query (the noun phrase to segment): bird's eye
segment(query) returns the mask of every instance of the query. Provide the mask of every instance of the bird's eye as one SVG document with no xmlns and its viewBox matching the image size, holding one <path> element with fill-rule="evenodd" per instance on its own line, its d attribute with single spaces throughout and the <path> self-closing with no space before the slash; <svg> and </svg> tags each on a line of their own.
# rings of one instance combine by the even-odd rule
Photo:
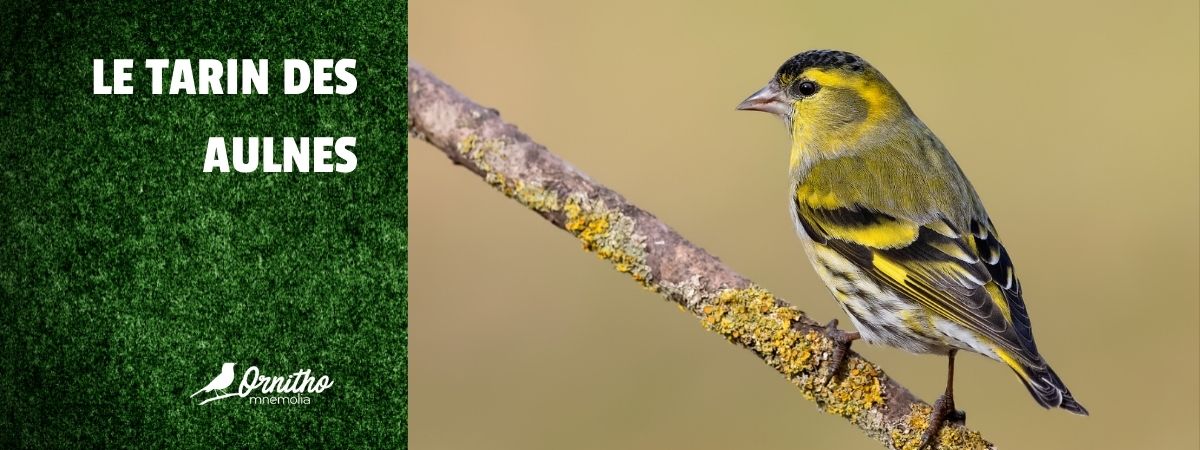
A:
<svg viewBox="0 0 1200 450">
<path fill-rule="evenodd" d="M 818 85 L 811 81 L 804 81 L 793 85 L 792 89 L 794 94 L 801 97 L 805 97 L 810 96 L 814 94 L 818 91 Z"/>
</svg>

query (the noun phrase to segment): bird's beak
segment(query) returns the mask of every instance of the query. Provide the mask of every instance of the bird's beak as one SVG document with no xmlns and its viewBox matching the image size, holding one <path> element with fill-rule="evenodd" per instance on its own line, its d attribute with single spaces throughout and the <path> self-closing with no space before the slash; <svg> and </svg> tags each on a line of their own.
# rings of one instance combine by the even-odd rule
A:
<svg viewBox="0 0 1200 450">
<path fill-rule="evenodd" d="M 784 97 L 779 87 L 775 82 L 771 82 L 765 87 L 761 89 L 746 99 L 736 107 L 739 110 L 749 110 L 766 112 L 781 116 L 786 116 L 792 114 L 792 106 Z"/>
</svg>

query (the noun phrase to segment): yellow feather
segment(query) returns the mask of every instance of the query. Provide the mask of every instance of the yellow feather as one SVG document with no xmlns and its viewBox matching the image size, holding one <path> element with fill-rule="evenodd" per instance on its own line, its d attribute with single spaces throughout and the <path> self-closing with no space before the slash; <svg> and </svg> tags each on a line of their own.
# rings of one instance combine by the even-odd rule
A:
<svg viewBox="0 0 1200 450">
<path fill-rule="evenodd" d="M 897 282 L 902 283 L 906 280 L 908 273 L 906 269 L 898 264 L 877 253 L 873 254 L 872 264 L 883 273 Z"/>
<path fill-rule="evenodd" d="M 860 244 L 868 247 L 880 249 L 895 248 L 908 245 L 915 241 L 918 235 L 918 227 L 910 223 L 898 222 L 888 222 L 859 227 L 845 227 L 826 224 L 822 224 L 831 237 Z"/>
<path fill-rule="evenodd" d="M 933 331 L 933 328 L 927 315 L 923 317 L 918 317 L 914 311 L 910 310 L 902 310 L 900 313 L 902 321 L 908 326 L 912 328 L 920 331 L 923 333 L 929 333 Z"/>
<path fill-rule="evenodd" d="M 895 248 L 908 245 L 915 241 L 919 233 L 919 226 L 911 222 L 894 220 L 871 224 L 846 226 L 822 221 L 818 217 L 814 217 L 831 237 L 879 249 Z M 797 186 L 796 196 L 800 203 L 814 209 L 823 209 L 830 210 L 847 205 L 838 195 L 832 192 L 820 192 L 805 184 Z"/>
<path fill-rule="evenodd" d="M 969 232 L 963 234 L 963 240 L 967 245 L 970 249 L 973 254 L 978 255 L 978 248 L 974 236 Z"/>
<path fill-rule="evenodd" d="M 936 220 L 926 225 L 927 227 L 943 236 L 954 239 L 959 237 L 959 234 L 952 229 L 948 224 L 942 221 L 936 221 Z"/>
<path fill-rule="evenodd" d="M 797 198 L 803 203 L 813 208 L 834 209 L 844 205 L 837 195 L 832 192 L 821 193 L 815 192 L 810 189 L 805 185 L 801 185 L 797 191 Z"/>
<path fill-rule="evenodd" d="M 995 282 L 989 282 L 986 286 L 987 291 L 1000 311 L 1007 323 L 1012 323 L 1012 320 L 1009 305 L 1004 295 L 1000 290 L 998 286 Z"/>
<path fill-rule="evenodd" d="M 872 259 L 872 264 L 885 276 L 893 280 L 892 287 L 904 293 L 911 298 L 921 303 L 922 305 L 945 318 L 951 318 L 956 317 L 944 305 L 907 285 L 906 282 L 909 276 L 909 270 L 877 252 L 873 252 Z"/>
<path fill-rule="evenodd" d="M 1024 379 L 1028 380 L 1029 376 L 1023 367 L 1005 350 L 997 346 L 993 348 L 999 358 L 1006 364 L 1019 374 L 1018 375 Z"/>
<path fill-rule="evenodd" d="M 947 242 L 939 241 L 930 243 L 929 245 L 948 255 L 960 260 L 970 262 L 978 259 L 972 255 L 967 254 L 962 247 L 953 242 Z"/>
<path fill-rule="evenodd" d="M 869 106 L 866 124 L 872 124 L 878 119 L 892 114 L 890 98 L 881 88 L 881 84 L 873 82 L 867 78 L 859 75 L 847 76 L 842 72 L 823 69 L 809 69 L 803 76 L 823 86 L 848 88 L 854 90 Z"/>
<path fill-rule="evenodd" d="M 789 167 L 792 172 L 796 171 L 800 166 L 803 159 L 803 153 L 800 145 L 793 145 L 790 152 L 789 161 Z"/>
</svg>

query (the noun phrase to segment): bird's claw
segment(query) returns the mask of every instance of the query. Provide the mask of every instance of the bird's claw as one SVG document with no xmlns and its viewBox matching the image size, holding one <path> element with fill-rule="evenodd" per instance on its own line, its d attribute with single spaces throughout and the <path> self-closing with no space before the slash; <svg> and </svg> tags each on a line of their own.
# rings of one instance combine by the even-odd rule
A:
<svg viewBox="0 0 1200 450">
<path fill-rule="evenodd" d="M 955 409 L 953 397 L 948 394 L 942 394 L 932 407 L 933 409 L 928 420 L 928 426 L 922 437 L 921 443 L 917 450 L 922 450 L 927 448 L 931 448 L 942 427 L 946 422 L 961 424 L 965 424 L 966 418 L 966 412 Z"/>
<path fill-rule="evenodd" d="M 825 377 L 826 381 L 831 380 L 844 363 L 851 344 L 855 340 L 860 338 L 859 332 L 846 332 L 837 328 L 838 323 L 838 319 L 832 319 L 825 327 L 825 332 L 834 342 L 833 348 L 830 358 L 828 371 Z"/>
</svg>

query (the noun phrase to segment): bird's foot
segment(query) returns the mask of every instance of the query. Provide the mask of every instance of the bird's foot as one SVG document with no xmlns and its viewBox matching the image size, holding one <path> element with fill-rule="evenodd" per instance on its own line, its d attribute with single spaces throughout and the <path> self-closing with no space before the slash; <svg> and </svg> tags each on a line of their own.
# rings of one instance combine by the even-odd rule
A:
<svg viewBox="0 0 1200 450">
<path fill-rule="evenodd" d="M 843 331 L 837 328 L 838 323 L 838 319 L 832 319 L 825 327 L 825 332 L 834 342 L 832 353 L 830 357 L 828 372 L 825 377 L 826 382 L 832 380 L 837 372 L 844 365 L 851 343 L 861 337 L 860 333 Z"/>
<path fill-rule="evenodd" d="M 931 414 L 928 420 L 928 426 L 922 437 L 921 443 L 918 449 L 933 448 L 932 444 L 936 439 L 943 425 L 948 422 L 961 424 L 965 424 L 966 418 L 966 413 L 955 408 L 953 396 L 949 394 L 943 394 L 933 405 Z"/>
</svg>

